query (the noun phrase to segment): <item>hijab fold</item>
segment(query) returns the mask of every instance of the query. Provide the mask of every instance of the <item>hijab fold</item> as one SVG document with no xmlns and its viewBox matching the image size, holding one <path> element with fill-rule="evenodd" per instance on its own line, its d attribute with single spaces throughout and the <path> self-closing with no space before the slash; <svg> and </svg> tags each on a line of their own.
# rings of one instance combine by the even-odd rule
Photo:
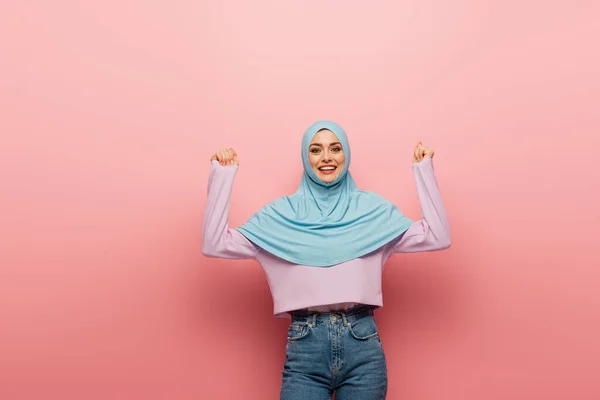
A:
<svg viewBox="0 0 600 400">
<path fill-rule="evenodd" d="M 398 237 L 408 229 L 414 222 L 402 214 L 396 206 L 375 193 L 363 191 L 358 189 L 349 171 L 351 156 L 350 146 L 345 132 L 339 125 L 330 121 L 318 121 L 309 127 L 302 139 L 302 159 L 304 171 L 299 188 L 294 194 L 276 199 L 251 216 L 246 223 L 237 228 L 246 238 L 269 253 L 295 264 L 317 267 L 328 267 L 366 255 Z M 328 183 L 321 181 L 310 164 L 309 157 L 310 144 L 316 133 L 325 129 L 329 130 L 335 134 L 342 145 L 345 157 L 343 169 L 337 178 L 332 182 Z"/>
</svg>

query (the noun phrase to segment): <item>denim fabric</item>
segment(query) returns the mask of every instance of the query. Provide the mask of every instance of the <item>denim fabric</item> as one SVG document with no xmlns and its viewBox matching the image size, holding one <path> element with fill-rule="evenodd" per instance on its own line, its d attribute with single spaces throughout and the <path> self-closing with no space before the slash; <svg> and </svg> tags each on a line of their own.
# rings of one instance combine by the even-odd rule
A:
<svg viewBox="0 0 600 400">
<path fill-rule="evenodd" d="M 366 305 L 359 305 L 342 312 L 318 313 L 301 310 L 293 311 L 288 333 L 288 339 L 280 396 L 281 400 L 329 400 L 335 390 L 336 400 L 378 400 L 385 399 L 387 391 L 387 367 L 384 353 L 371 307 Z"/>
</svg>

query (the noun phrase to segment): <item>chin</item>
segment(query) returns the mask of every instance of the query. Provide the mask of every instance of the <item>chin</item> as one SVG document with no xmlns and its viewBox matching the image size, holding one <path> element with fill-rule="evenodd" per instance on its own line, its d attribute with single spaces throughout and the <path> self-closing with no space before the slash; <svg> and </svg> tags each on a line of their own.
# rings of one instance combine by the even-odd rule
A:
<svg viewBox="0 0 600 400">
<path fill-rule="evenodd" d="M 334 175 L 336 176 L 329 176 L 331 175 L 325 176 L 319 175 L 319 177 L 323 182 L 330 183 L 336 180 L 339 175 L 339 174 Z"/>
</svg>

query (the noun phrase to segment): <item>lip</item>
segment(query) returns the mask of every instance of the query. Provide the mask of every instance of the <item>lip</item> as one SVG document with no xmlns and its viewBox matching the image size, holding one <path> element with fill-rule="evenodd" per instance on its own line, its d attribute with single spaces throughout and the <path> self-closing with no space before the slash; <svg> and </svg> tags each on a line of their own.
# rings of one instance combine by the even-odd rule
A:
<svg viewBox="0 0 600 400">
<path fill-rule="evenodd" d="M 320 172 L 319 173 L 327 175 L 332 174 L 337 171 L 337 166 L 331 165 L 324 165 L 316 169 Z M 327 170 L 325 171 L 318 169 L 322 167 L 333 167 L 335 168 L 331 170 Z"/>
</svg>

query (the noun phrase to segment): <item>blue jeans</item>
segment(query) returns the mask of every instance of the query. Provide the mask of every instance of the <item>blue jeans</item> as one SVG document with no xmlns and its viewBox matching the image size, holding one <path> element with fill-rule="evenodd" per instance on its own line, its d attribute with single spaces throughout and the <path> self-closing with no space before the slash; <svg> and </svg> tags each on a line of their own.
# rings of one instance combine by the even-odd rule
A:
<svg viewBox="0 0 600 400">
<path fill-rule="evenodd" d="M 387 391 L 387 367 L 384 353 L 371 307 L 366 305 L 358 305 L 343 312 L 325 313 L 315 313 L 302 310 L 293 311 L 289 330 L 280 396 L 281 400 L 329 400 L 335 390 L 336 400 L 376 400 L 385 399 Z"/>
</svg>

